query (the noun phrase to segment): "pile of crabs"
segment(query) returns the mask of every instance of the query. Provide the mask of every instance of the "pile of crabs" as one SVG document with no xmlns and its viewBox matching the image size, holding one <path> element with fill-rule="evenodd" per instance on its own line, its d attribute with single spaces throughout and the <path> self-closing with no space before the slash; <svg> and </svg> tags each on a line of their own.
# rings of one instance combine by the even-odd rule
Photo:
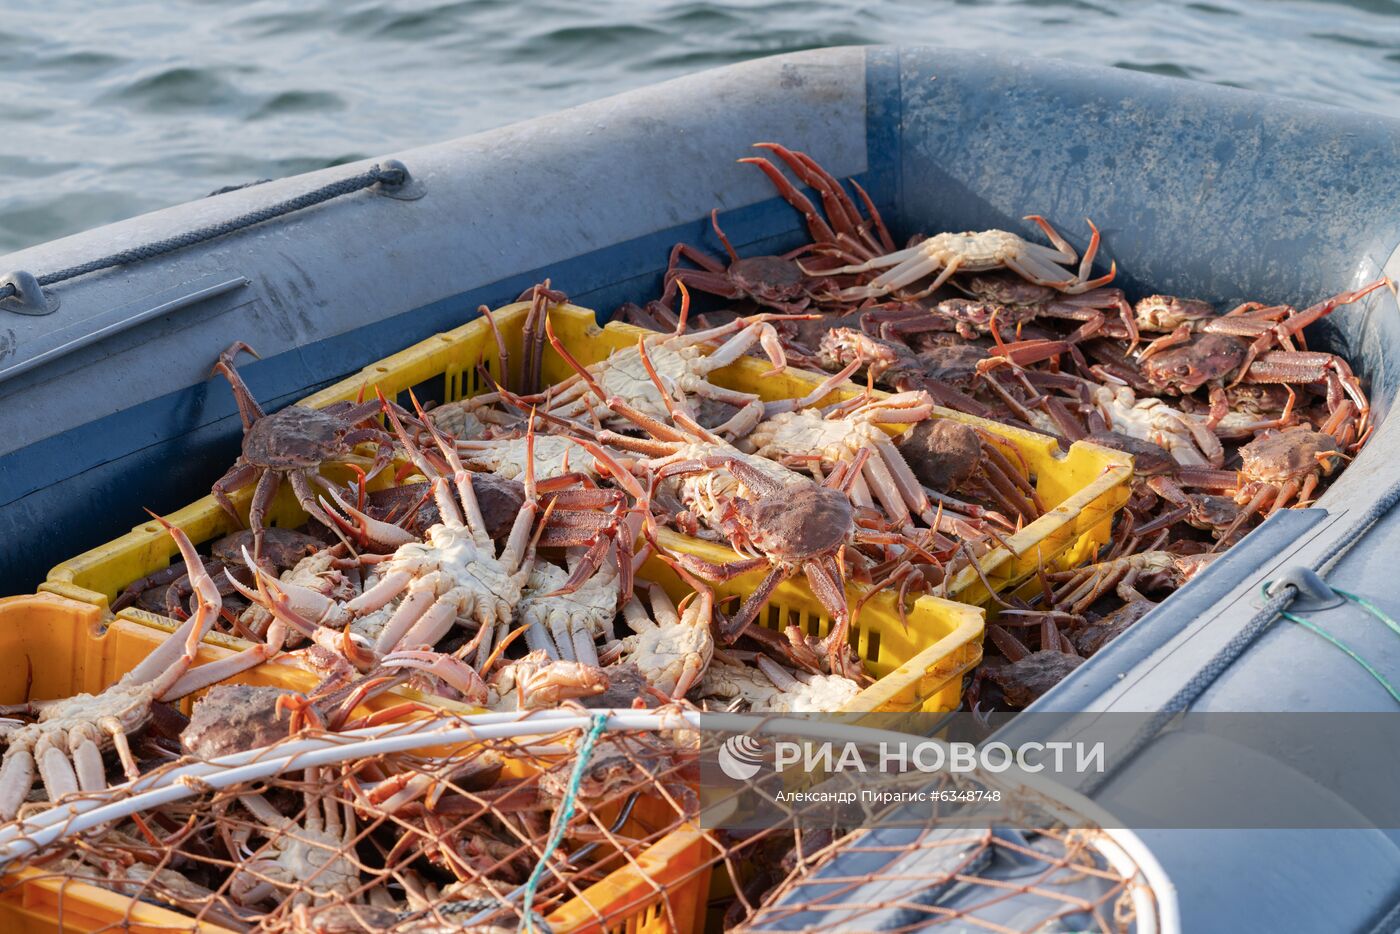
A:
<svg viewBox="0 0 1400 934">
<path fill-rule="evenodd" d="M 1304 327 L 1389 283 L 1383 280 L 1302 309 L 1251 302 L 1225 310 L 1195 299 L 1156 295 L 1132 303 L 1107 274 L 1092 276 L 1098 229 L 1080 255 L 1043 217 L 1031 216 L 1048 244 L 998 230 L 918 236 L 900 249 L 862 188 L 844 186 L 803 153 L 761 143 L 774 158 L 749 158 L 804 217 L 811 241 L 784 256 L 739 257 L 712 216 L 724 259 L 677 244 L 656 301 L 620 308 L 620 318 L 646 328 L 635 344 L 585 364 L 554 333 L 550 310 L 566 300 L 546 282 L 528 292 L 522 358 L 512 361 L 498 332 L 494 373 L 480 362 L 486 393 L 455 401 L 384 397 L 265 413 L 238 374 L 236 343 L 214 365 L 230 383 L 245 427 L 241 455 L 211 491 L 241 526 L 233 494 L 252 488 L 247 528 L 211 542 L 204 555 L 175 527 L 183 561 L 129 586 L 113 607 L 139 606 L 183 622 L 169 642 L 107 692 L 29 706 L 11 727 L 0 775 L 0 819 L 21 813 L 38 772 L 48 798 L 105 788 L 109 766 L 134 779 L 151 760 L 191 751 L 170 701 L 280 656 L 316 673 L 316 690 L 259 707 L 274 733 L 346 728 L 360 704 L 397 686 L 495 711 L 678 705 L 761 712 L 841 711 L 871 682 L 851 644 L 852 622 L 873 594 L 893 595 L 899 608 L 964 572 L 1046 511 L 1027 466 L 977 419 L 1049 434 L 1065 447 L 1085 439 L 1134 456 L 1131 496 L 1096 563 L 1071 571 L 1044 570 L 1013 594 L 994 595 L 987 658 L 966 686 L 970 709 L 1024 708 L 1273 512 L 1309 503 L 1372 431 L 1368 399 L 1345 359 L 1305 347 Z M 749 355 L 768 360 L 770 377 L 794 368 L 822 371 L 804 397 L 773 401 L 719 384 L 711 375 Z M 830 617 L 821 637 L 764 614 L 788 579 L 804 582 Z M 215 630 L 247 639 L 250 647 L 221 661 L 191 668 L 200 639 Z M 267 520 L 284 483 L 308 517 L 301 528 L 272 527 Z M 728 546 L 733 557 L 717 561 L 675 544 L 685 536 Z M 276 827 L 247 801 L 228 805 L 270 840 Z M 541 379 L 549 347 L 572 374 L 557 383 Z M 737 600 L 717 597 L 715 584 L 753 580 Z M 249 905 L 274 898 L 276 886 L 247 884 Z M 127 737 L 154 721 L 160 733 L 137 750 Z M 691 309 L 691 293 L 706 293 L 710 310 Z M 817 207 L 778 166 L 819 195 Z"/>
<path fill-rule="evenodd" d="M 1065 447 L 1084 439 L 1134 456 L 1131 496 L 1097 562 L 1075 571 L 1041 571 L 1035 585 L 994 597 L 989 656 L 969 686 L 969 707 L 1023 708 L 1273 512 L 1311 502 L 1331 474 L 1358 451 L 1372 429 L 1366 393 L 1342 357 L 1305 348 L 1302 328 L 1388 284 L 1384 279 L 1303 309 L 1250 302 L 1227 310 L 1193 299 L 1153 294 L 1132 304 L 1107 273 L 1093 277 L 1097 228 L 1081 256 L 1044 218 L 1032 216 L 1048 244 L 998 230 L 918 236 L 899 249 L 871 200 L 854 181 L 849 190 L 803 153 L 761 143 L 774 158 L 749 158 L 805 219 L 811 242 L 783 256 L 739 257 L 712 215 L 727 262 L 684 243 L 674 247 L 658 300 L 619 308 L 619 317 L 651 332 L 603 359 L 584 365 L 554 333 L 549 310 L 566 299 L 546 283 L 528 291 L 522 358 L 512 362 L 497 332 L 496 378 L 479 366 L 487 393 L 451 402 L 388 398 L 265 414 L 235 370 L 236 343 L 215 366 L 231 382 L 246 429 L 242 455 L 212 491 L 233 517 L 232 491 L 253 486 L 248 530 L 211 543 L 210 566 L 224 602 L 216 627 L 260 644 L 262 652 L 293 651 L 335 686 L 362 676 L 496 709 L 686 701 L 710 708 L 837 711 L 869 681 L 850 645 L 850 623 L 872 593 L 932 593 L 1046 512 L 1025 462 L 967 415 L 1049 435 Z M 710 376 L 748 354 L 767 359 L 771 376 L 793 367 L 824 372 L 805 397 L 772 401 L 721 385 Z M 793 576 L 805 582 L 832 619 L 826 636 L 760 624 L 777 587 Z M 186 565 L 131 585 L 119 601 L 182 617 L 192 605 Z M 267 511 L 285 481 L 310 518 L 303 529 L 265 528 Z M 668 544 L 670 533 L 712 540 L 738 553 L 719 563 Z M 376 451 L 346 486 L 327 481 L 320 466 L 354 460 L 365 444 Z M 709 585 L 747 575 L 755 583 L 742 601 L 717 601 Z M 570 376 L 552 385 L 541 380 L 547 347 L 568 363 Z M 637 576 L 648 559 L 670 566 L 673 588 Z M 708 293 L 717 309 L 692 312 L 691 293 Z M 819 194 L 819 208 L 778 167 Z M 832 396 L 854 378 L 867 391 Z"/>
</svg>

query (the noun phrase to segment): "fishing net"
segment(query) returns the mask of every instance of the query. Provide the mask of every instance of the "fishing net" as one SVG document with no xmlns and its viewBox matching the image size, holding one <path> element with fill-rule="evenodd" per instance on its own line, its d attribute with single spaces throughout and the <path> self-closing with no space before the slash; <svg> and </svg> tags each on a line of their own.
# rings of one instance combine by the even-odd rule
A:
<svg viewBox="0 0 1400 934">
<path fill-rule="evenodd" d="M 959 930 L 1149 932 L 1163 929 L 1152 882 L 1116 834 L 1096 828 L 1092 813 L 1072 813 L 1061 796 L 1003 777 L 949 772 L 930 777 L 804 772 L 797 783 L 809 791 L 851 795 L 856 810 L 833 810 L 816 795 L 792 797 L 795 776 L 770 771 L 737 781 L 715 782 L 709 762 L 734 732 L 710 715 L 676 708 L 658 711 L 565 711 L 420 720 L 341 733 L 307 730 L 273 745 L 209 762 L 186 757 L 152 769 L 139 782 L 75 800 L 91 807 L 79 817 L 62 805 L 0 830 L 8 887 L 61 879 L 57 898 L 91 930 L 160 926 L 142 910 L 159 905 L 209 929 L 316 932 L 576 930 L 693 931 L 708 917 L 728 930 L 916 930 L 943 924 Z M 996 790 L 1002 794 L 981 827 L 961 826 L 899 806 L 871 803 L 871 789 L 915 787 L 948 794 Z M 90 885 L 128 897 L 123 911 L 94 912 Z M 779 725 L 748 717 L 760 743 Z M 785 722 L 815 737 L 829 724 Z"/>
<path fill-rule="evenodd" d="M 614 732 L 593 725 L 519 738 L 490 739 L 447 748 L 358 756 L 330 765 L 288 769 L 273 776 L 217 789 L 199 777 L 170 775 L 199 762 L 185 757 L 143 777 L 143 788 L 169 778 L 194 794 L 62 840 L 6 867 L 11 874 L 27 867 L 26 883 L 49 877 L 67 881 L 59 900 L 81 896 L 73 882 L 97 886 L 130 897 L 127 910 L 92 930 L 124 928 L 139 903 L 163 906 L 217 929 L 282 931 L 429 931 L 480 925 L 479 930 L 550 929 L 618 919 L 649 905 L 662 918 L 675 909 L 658 896 L 676 880 L 678 866 L 704 842 L 694 830 L 694 764 L 684 736 L 647 732 Z M 339 735 L 308 731 L 260 752 L 268 759 L 313 740 L 338 741 Z M 670 918 L 671 929 L 687 927 L 690 919 Z M 378 735 L 390 739 L 407 732 L 390 729 Z M 100 797 L 119 801 L 121 788 Z"/>
<path fill-rule="evenodd" d="M 938 927 L 999 932 L 1043 931 L 1118 932 L 1154 929 L 1156 924 L 1140 925 L 1141 893 L 1151 891 L 1141 874 L 1125 871 L 1116 851 L 1113 862 L 1105 856 L 1104 847 L 1117 848 L 1111 839 L 1100 832 L 1049 826 L 1036 829 L 926 830 L 913 835 L 873 831 L 857 832 L 797 861 L 741 929 L 755 931 L 834 929 L 912 931 Z"/>
<path fill-rule="evenodd" d="M 711 905 L 726 930 L 762 931 L 811 930 L 903 931 L 930 928 L 995 931 L 1151 932 L 1176 929 L 1174 893 L 1168 879 L 1140 841 L 1092 803 L 1054 781 L 1014 766 L 989 772 L 985 767 L 928 772 L 875 764 L 914 761 L 909 751 L 933 743 L 928 738 L 810 718 L 789 718 L 743 736 L 749 761 L 774 765 L 740 781 L 717 782 L 712 769 L 704 769 L 702 825 L 713 829 L 717 844 L 715 890 L 728 893 Z M 777 767 L 780 746 L 789 746 L 786 771 Z M 702 748 L 724 736 L 716 732 L 701 739 Z"/>
</svg>

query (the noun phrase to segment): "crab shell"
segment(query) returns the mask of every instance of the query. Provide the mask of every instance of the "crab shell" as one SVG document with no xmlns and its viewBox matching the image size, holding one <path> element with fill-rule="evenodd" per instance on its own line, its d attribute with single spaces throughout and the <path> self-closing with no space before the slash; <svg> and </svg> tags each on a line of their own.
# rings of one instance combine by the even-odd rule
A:
<svg viewBox="0 0 1400 934">
<path fill-rule="evenodd" d="M 736 260 L 727 268 L 727 275 L 734 286 L 746 294 L 772 302 L 789 302 L 804 298 L 807 278 L 796 262 L 776 256 L 755 256 Z"/>
<path fill-rule="evenodd" d="M 285 695 L 302 696 L 281 688 L 238 684 L 221 684 L 212 688 L 195 702 L 188 724 L 180 735 L 181 748 L 187 753 L 206 759 L 273 744 L 288 737 L 289 719 L 278 714 L 277 701 Z"/>
<path fill-rule="evenodd" d="M 1190 343 L 1168 349 L 1147 359 L 1142 365 L 1143 375 L 1151 385 L 1161 391 L 1182 394 L 1191 393 L 1211 382 L 1223 379 L 1238 368 L 1245 361 L 1246 347 L 1241 341 L 1229 335 L 1206 333 L 1193 338 Z"/>
<path fill-rule="evenodd" d="M 903 434 L 898 441 L 898 446 L 921 483 L 936 490 L 953 491 L 973 476 L 982 460 L 982 443 L 975 430 L 970 426 L 952 419 L 933 418 L 922 421 Z"/>
<path fill-rule="evenodd" d="M 550 631 L 560 628 L 568 631 L 585 630 L 597 636 L 614 617 L 619 596 L 619 576 L 616 564 L 606 565 L 586 580 L 573 593 L 551 594 L 569 582 L 569 573 L 555 564 L 541 560 L 533 566 L 524 594 L 517 607 L 517 614 L 521 622 L 542 624 Z"/>
<path fill-rule="evenodd" d="M 1302 426 L 1297 426 L 1277 433 L 1260 437 L 1240 448 L 1241 472 L 1251 480 L 1280 484 L 1315 473 L 1320 469 L 1325 473 L 1331 473 L 1341 449 L 1333 436 Z"/>
<path fill-rule="evenodd" d="M 1008 260 L 1015 260 L 1026 252 L 1028 246 L 1034 246 L 1015 234 L 997 229 L 990 229 L 981 231 L 947 232 L 938 234 L 923 241 L 916 247 L 924 256 L 936 260 L 940 267 L 945 267 L 956 258 L 959 262 L 962 271 L 988 271 L 1006 266 Z"/>
<path fill-rule="evenodd" d="M 1138 327 L 1144 330 L 1166 332 L 1188 322 L 1217 317 L 1213 306 L 1202 300 L 1181 298 L 1165 295 L 1153 295 L 1140 300 L 1133 309 Z"/>
<path fill-rule="evenodd" d="M 854 510 L 848 497 L 841 491 L 811 483 L 784 490 L 781 494 L 750 499 L 735 499 L 732 504 L 735 516 L 750 544 L 764 554 L 782 561 L 797 563 L 834 553 L 847 539 L 854 527 Z"/>
<path fill-rule="evenodd" d="M 752 432 L 747 440 L 757 456 L 778 460 L 785 456 L 818 457 L 828 464 L 848 460 L 860 450 L 889 440 L 889 436 L 864 418 L 830 419 L 808 409 L 779 414 L 763 422 Z"/>
<path fill-rule="evenodd" d="M 1024 708 L 1048 691 L 1081 665 L 1085 659 L 1062 652 L 1041 650 L 1030 654 L 1014 663 L 988 669 L 988 677 L 1001 688 L 1007 704 L 1016 708 Z"/>
<path fill-rule="evenodd" d="M 534 469 L 537 480 L 545 480 L 562 476 L 570 472 L 581 472 L 597 477 L 593 457 L 572 438 L 555 435 L 539 435 L 534 438 Z M 471 446 L 462 452 L 464 463 L 471 467 L 488 470 L 502 478 L 514 480 L 524 475 L 526 467 L 527 438 L 519 437 L 494 439 Z"/>
<path fill-rule="evenodd" d="M 245 433 L 242 445 L 243 456 L 249 463 L 259 467 L 279 469 L 312 468 L 343 453 L 345 449 L 342 438 L 352 427 L 336 416 L 325 411 L 298 405 L 294 405 L 257 420 Z"/>
</svg>

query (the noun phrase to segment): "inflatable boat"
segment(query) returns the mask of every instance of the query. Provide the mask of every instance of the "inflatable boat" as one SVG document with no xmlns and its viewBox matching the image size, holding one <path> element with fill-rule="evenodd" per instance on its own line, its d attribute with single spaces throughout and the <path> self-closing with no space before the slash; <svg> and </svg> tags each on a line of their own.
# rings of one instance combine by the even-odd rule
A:
<svg viewBox="0 0 1400 934">
<path fill-rule="evenodd" d="M 900 237 L 919 230 L 1028 229 L 1021 217 L 1036 212 L 1071 230 L 1091 215 L 1130 295 L 1159 290 L 1224 303 L 1259 297 L 1301 305 L 1385 275 L 1399 276 L 1400 121 L 1124 71 L 934 49 L 844 48 L 781 56 L 688 77 L 484 134 L 219 194 L 0 257 L 0 475 L 0 583 L 7 594 L 32 592 L 49 567 L 142 521 L 142 507 L 168 511 L 203 494 L 236 454 L 241 428 L 230 393 L 208 378 L 218 352 L 239 338 L 263 353 L 241 369 L 256 396 L 273 409 L 515 295 L 547 276 L 577 303 L 602 310 L 656 295 L 670 246 L 705 241 L 712 206 L 740 253 L 773 253 L 804 242 L 802 219 L 739 159 L 768 138 L 810 153 L 837 176 L 858 178 Z M 1282 511 L 1039 702 L 1040 711 L 1170 711 L 1393 712 L 1396 701 L 1337 647 L 1275 614 L 1290 601 L 1393 679 L 1400 670 L 1400 638 L 1352 603 L 1328 599 L 1333 584 L 1400 612 L 1393 557 L 1400 552 L 1400 521 L 1388 509 L 1400 495 L 1400 426 L 1387 419 L 1400 385 L 1400 319 L 1392 293 L 1381 291 L 1314 326 L 1310 342 L 1345 354 L 1368 384 L 1378 428 L 1362 454 L 1311 508 Z M 1142 831 L 1175 888 L 1183 930 L 1378 931 L 1400 928 L 1400 833 L 1358 829 Z M 1151 781 L 1202 796 L 1217 788 L 1208 756 L 1186 735 L 1118 761 L 1103 793 Z M 1264 581 L 1289 581 L 1286 593 L 1260 598 Z M 1293 776 L 1325 792 L 1327 775 Z"/>
</svg>

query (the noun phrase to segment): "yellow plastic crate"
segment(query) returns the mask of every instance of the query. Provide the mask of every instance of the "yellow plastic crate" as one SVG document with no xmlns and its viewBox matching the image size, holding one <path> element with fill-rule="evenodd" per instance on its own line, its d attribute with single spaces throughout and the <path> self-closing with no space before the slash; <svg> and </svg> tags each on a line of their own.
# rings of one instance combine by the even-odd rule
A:
<svg viewBox="0 0 1400 934">
<path fill-rule="evenodd" d="M 97 693 L 135 667 L 164 639 L 166 632 L 135 620 L 116 619 L 103 629 L 104 611 L 98 606 L 43 593 L 0 600 L 0 705 L 71 696 L 80 692 Z M 690 934 L 702 929 L 704 901 L 709 882 L 711 845 L 697 828 L 672 831 L 634 859 L 553 911 L 547 919 L 554 931 L 603 931 Z M 192 931 L 196 922 L 178 912 L 138 901 L 84 882 L 63 879 L 44 869 L 30 868 L 0 878 L 0 930 L 30 932 L 87 932 L 114 928 L 140 932 Z M 289 662 L 270 661 L 236 677 L 230 681 L 305 691 L 315 686 L 317 677 Z M 226 657 L 231 649 L 208 643 L 200 651 L 198 664 Z M 399 700 L 386 695 L 369 702 L 368 709 L 381 708 Z M 203 932 L 221 932 L 225 929 L 206 923 L 197 926 Z"/>
<path fill-rule="evenodd" d="M 852 643 L 870 674 L 880 679 L 853 702 L 849 712 L 950 710 L 958 706 L 962 675 L 980 662 L 984 612 L 979 608 L 931 596 L 918 599 L 907 613 L 908 628 L 901 622 L 892 595 L 881 593 L 867 603 L 852 627 Z M 498 376 L 496 345 L 486 322 L 480 319 L 399 352 L 302 401 L 316 408 L 380 391 L 407 403 L 410 388 L 421 398 L 453 401 L 483 391 L 476 368 L 479 361 Z M 40 589 L 104 607 L 131 582 L 166 566 L 177 551 L 171 537 L 153 520 L 118 539 L 55 567 Z M 640 330 L 622 325 L 598 328 L 592 311 L 565 305 L 550 311 L 555 334 L 585 364 L 604 358 L 615 349 L 634 345 Z M 782 584 L 759 621 L 775 629 L 795 622 L 811 635 L 825 636 L 831 620 L 801 579 Z M 235 530 L 237 526 L 210 496 L 166 517 L 199 544 Z M 522 328 L 528 304 L 519 302 L 493 313 L 512 360 L 522 360 Z M 733 559 L 730 550 L 664 531 L 661 544 L 716 560 Z M 274 524 L 296 526 L 307 518 L 284 488 L 270 516 Z M 641 576 L 663 583 L 676 598 L 689 591 L 662 561 L 652 560 Z M 716 586 L 717 597 L 746 596 L 763 577 L 759 571 Z M 573 371 L 551 348 L 543 357 L 544 380 L 557 383 Z M 721 371 L 731 381 L 763 368 L 761 362 L 746 358 Z M 128 608 L 118 616 L 152 625 L 174 626 L 167 618 Z M 251 494 L 242 490 L 233 500 L 245 518 Z M 787 377 L 794 396 L 808 391 L 793 377 Z M 848 589 L 853 603 L 865 593 L 854 585 Z M 424 701 L 423 696 L 405 691 L 405 695 Z"/>
<path fill-rule="evenodd" d="M 1089 561 L 1110 538 L 1114 515 L 1127 502 L 1133 470 L 1131 455 L 1081 440 L 1062 452 L 1057 440 L 1047 435 L 936 406 L 931 417 L 956 420 L 982 429 L 1013 464 L 1023 464 L 1047 512 L 1015 533 L 1005 536 L 1006 546 L 998 546 L 980 560 L 982 575 L 969 566 L 946 583 L 945 597 L 978 606 L 990 601 L 993 593 L 1007 593 L 1028 579 L 1042 566 L 1047 570 L 1067 569 Z M 829 375 L 792 368 L 770 377 L 770 362 L 749 355 L 708 377 L 717 385 L 757 395 L 766 401 L 804 397 Z M 642 329 L 618 323 L 604 328 L 604 337 L 610 347 L 634 346 Z M 818 402 L 823 405 L 845 400 L 868 391 L 849 381 Z M 884 428 L 893 436 L 907 429 L 908 425 L 889 425 Z M 890 394 L 874 390 L 872 397 L 883 398 Z"/>
</svg>

